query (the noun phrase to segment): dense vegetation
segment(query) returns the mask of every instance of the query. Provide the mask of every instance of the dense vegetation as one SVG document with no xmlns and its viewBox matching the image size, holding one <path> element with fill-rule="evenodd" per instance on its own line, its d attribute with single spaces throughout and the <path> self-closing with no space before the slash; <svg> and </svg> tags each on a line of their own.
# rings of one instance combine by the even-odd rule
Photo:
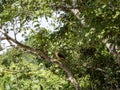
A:
<svg viewBox="0 0 120 90">
<path fill-rule="evenodd" d="M 2 53 L 4 48 L 6 52 L 0 55 L 0 90 L 119 90 L 120 88 L 120 0 L 2 0 L 0 3 L 0 49 Z M 65 55 L 65 60 L 57 60 L 57 58 L 54 54 L 55 50 Z M 41 18 L 44 18 L 49 23 L 49 27 L 43 27 L 41 24 Z M 23 37 L 22 41 L 20 41 L 20 37 Z M 10 47 L 9 49 L 8 44 Z"/>
</svg>

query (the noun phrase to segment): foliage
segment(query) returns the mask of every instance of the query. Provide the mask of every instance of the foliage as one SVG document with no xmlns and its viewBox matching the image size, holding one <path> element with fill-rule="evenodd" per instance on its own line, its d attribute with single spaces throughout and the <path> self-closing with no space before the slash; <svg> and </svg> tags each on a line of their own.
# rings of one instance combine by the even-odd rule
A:
<svg viewBox="0 0 120 90">
<path fill-rule="evenodd" d="M 4 56 L 1 56 L 0 62 L 1 60 L 0 73 L 0 83 L 1 81 L 0 85 L 2 90 L 7 89 L 13 90 L 20 89 L 24 90 L 25 89 L 30 89 L 35 90 L 33 89 L 46 90 L 63 90 L 67 87 L 69 89 L 73 88 L 71 86 L 70 88 L 68 82 L 64 80 L 64 77 L 60 77 L 46 68 L 43 61 L 40 62 L 42 63 L 36 63 L 37 59 L 34 58 L 36 57 L 26 54 L 22 53 L 12 49 L 13 50 L 8 51 Z M 13 54 L 11 55 L 10 56 L 10 51 Z M 9 64 L 8 66 L 8 62 L 9 60 Z M 54 71 L 57 72 L 59 71 Z M 15 60 L 17 61 L 14 61 Z"/>
<path fill-rule="evenodd" d="M 20 32 L 24 32 L 23 36 L 25 39 L 24 44 L 34 48 L 36 48 L 44 52 L 51 58 L 55 58 L 53 51 L 58 50 L 66 55 L 66 60 L 61 62 L 65 64 L 71 71 L 74 75 L 82 89 L 83 90 L 115 90 L 120 89 L 120 64 L 115 55 L 110 53 L 110 52 L 103 41 L 107 41 L 108 44 L 116 46 L 120 46 L 120 38 L 119 40 L 120 34 L 120 1 L 118 0 L 60 0 L 62 1 L 56 0 L 12 0 L 1 3 L 0 9 L 1 7 L 0 14 L 0 21 L 1 27 L 5 26 L 6 22 L 13 23 L 17 17 L 18 19 Z M 34 90 L 34 89 L 49 90 L 73 90 L 73 86 L 69 82 L 65 81 L 66 74 L 56 65 L 49 63 L 51 62 L 42 61 L 41 62 L 42 58 L 18 51 L 10 49 L 6 54 L 0 56 L 1 70 L 1 84 L 2 88 L 7 89 L 16 89 L 17 87 L 20 89 L 26 89 L 30 88 Z M 38 20 L 44 16 L 47 20 L 51 19 L 54 21 L 50 24 L 53 25 L 54 31 L 51 31 L 51 29 L 41 28 L 40 23 Z M 25 27 L 26 23 L 30 23 L 32 21 L 32 26 Z M 72 11 L 72 9 L 80 11 L 75 14 Z M 54 23 L 57 22 L 59 24 L 57 28 Z M 27 30 L 31 32 L 26 37 Z M 8 31 L 14 31 L 9 29 Z M 115 52 L 119 53 L 119 50 Z"/>
</svg>

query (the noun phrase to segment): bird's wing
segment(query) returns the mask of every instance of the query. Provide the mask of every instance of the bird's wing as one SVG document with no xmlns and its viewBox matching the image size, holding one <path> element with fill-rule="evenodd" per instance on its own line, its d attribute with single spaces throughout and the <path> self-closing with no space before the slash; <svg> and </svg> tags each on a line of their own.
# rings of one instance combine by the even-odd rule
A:
<svg viewBox="0 0 120 90">
<path fill-rule="evenodd" d="M 59 53 L 58 52 L 58 56 L 61 58 L 65 59 L 65 56 L 63 54 Z"/>
</svg>

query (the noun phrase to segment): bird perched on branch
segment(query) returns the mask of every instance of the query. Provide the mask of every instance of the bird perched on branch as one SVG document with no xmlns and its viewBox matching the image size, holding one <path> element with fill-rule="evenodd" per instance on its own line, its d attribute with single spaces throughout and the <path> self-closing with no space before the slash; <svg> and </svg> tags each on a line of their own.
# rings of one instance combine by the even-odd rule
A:
<svg viewBox="0 0 120 90">
<path fill-rule="evenodd" d="M 62 60 L 66 58 L 65 57 L 62 53 L 55 51 L 54 53 L 56 57 L 58 60 Z"/>
</svg>

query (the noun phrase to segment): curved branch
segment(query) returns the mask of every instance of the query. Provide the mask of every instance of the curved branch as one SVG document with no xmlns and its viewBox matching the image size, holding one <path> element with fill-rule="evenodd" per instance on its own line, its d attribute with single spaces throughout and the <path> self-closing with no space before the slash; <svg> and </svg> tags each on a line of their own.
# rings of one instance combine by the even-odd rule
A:
<svg viewBox="0 0 120 90">
<path fill-rule="evenodd" d="M 76 90 L 81 90 L 79 85 L 71 72 L 64 64 L 57 60 L 54 60 L 54 63 L 58 64 L 60 68 L 62 68 L 65 72 L 66 73 L 68 78 L 66 79 L 68 80 L 73 84 Z M 53 58 L 51 61 L 53 62 Z"/>
<path fill-rule="evenodd" d="M 69 69 L 62 63 L 58 60 L 52 58 L 52 59 L 47 56 L 48 55 L 44 55 L 46 54 L 38 49 L 33 48 L 23 44 L 19 42 L 11 37 L 6 33 L 3 33 L 4 35 L 7 39 L 8 40 L 9 40 L 16 44 L 18 48 L 22 48 L 26 50 L 30 53 L 37 55 L 39 55 L 39 56 L 44 58 L 44 59 L 53 63 L 54 63 L 58 64 L 61 69 L 64 70 L 68 77 L 68 79 L 74 86 L 76 90 L 80 90 L 80 89 L 79 85 L 74 77 Z"/>
</svg>

